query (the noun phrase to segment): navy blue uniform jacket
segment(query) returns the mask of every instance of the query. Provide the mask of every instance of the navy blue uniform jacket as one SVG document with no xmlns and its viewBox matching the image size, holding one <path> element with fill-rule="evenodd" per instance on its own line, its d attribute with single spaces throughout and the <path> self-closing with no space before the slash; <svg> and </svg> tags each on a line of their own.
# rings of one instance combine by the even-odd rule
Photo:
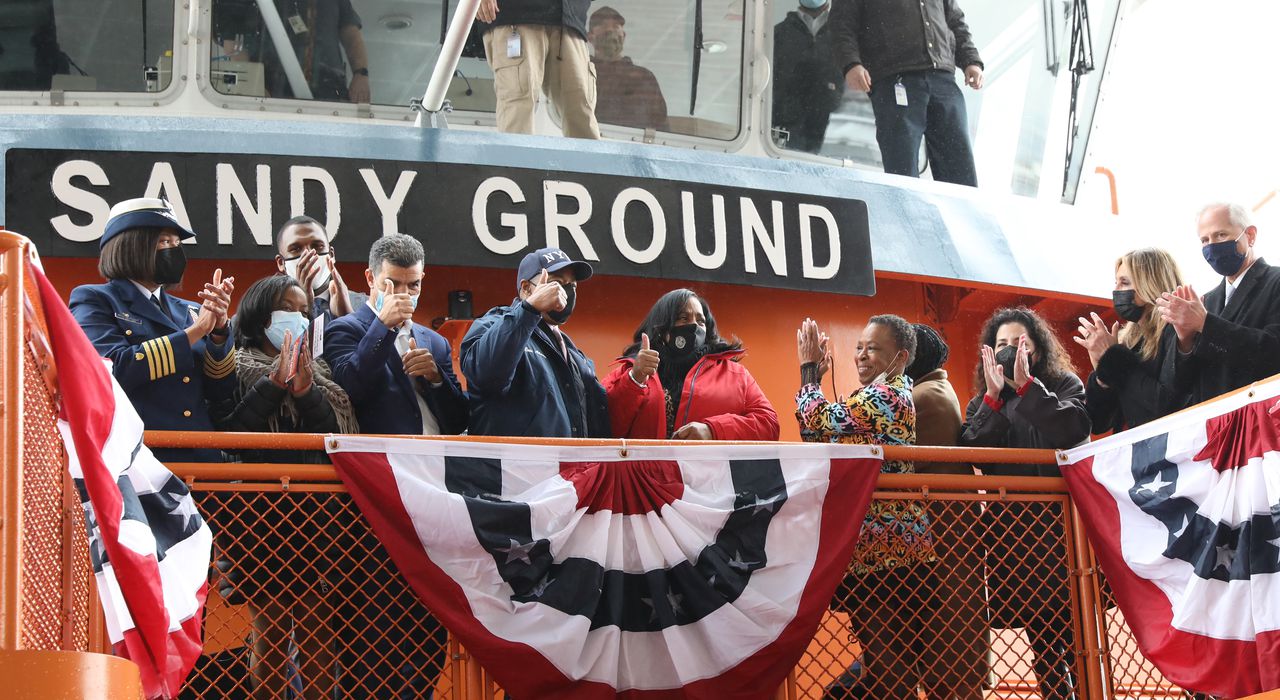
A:
<svg viewBox="0 0 1280 700">
<path fill-rule="evenodd" d="M 161 293 L 163 310 L 129 280 L 113 280 L 106 284 L 78 286 L 70 296 L 70 308 L 74 317 L 102 356 L 112 361 L 113 374 L 149 430 L 213 431 L 207 404 L 231 399 L 236 389 L 235 356 L 230 339 L 220 346 L 204 339 L 189 345 L 185 330 L 192 322 L 191 310 L 198 311 L 201 305 Z M 154 450 L 159 459 L 221 461 L 221 454 L 217 450 Z"/>
<path fill-rule="evenodd" d="M 326 328 L 323 355 L 330 366 L 333 378 L 350 396 L 362 433 L 417 435 L 422 433 L 422 417 L 414 392 L 414 384 L 404 372 L 401 358 L 395 347 L 396 330 L 386 327 L 367 304 L 362 304 L 351 314 L 336 319 Z M 419 377 L 416 381 L 443 434 L 459 434 L 467 428 L 468 402 L 465 393 L 460 389 L 454 371 L 450 345 L 438 333 L 415 323 L 411 329 L 418 348 L 430 349 L 443 376 L 441 387 L 433 388 Z"/>
<path fill-rule="evenodd" d="M 605 390 L 597 379 L 593 363 L 564 335 L 569 358 L 566 363 L 558 343 L 553 342 L 539 312 L 517 299 L 510 307 L 496 307 L 474 322 L 462 342 L 461 365 L 471 396 L 471 434 L 486 435 L 548 437 L 611 437 Z"/>
</svg>

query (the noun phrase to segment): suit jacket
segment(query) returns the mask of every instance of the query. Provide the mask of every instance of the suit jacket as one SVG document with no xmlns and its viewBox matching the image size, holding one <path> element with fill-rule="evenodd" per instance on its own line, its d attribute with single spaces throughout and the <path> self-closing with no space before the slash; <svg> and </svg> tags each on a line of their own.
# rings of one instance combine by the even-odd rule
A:
<svg viewBox="0 0 1280 700">
<path fill-rule="evenodd" d="M 214 431 L 207 404 L 231 399 L 236 391 L 235 358 L 230 337 L 221 345 L 202 339 L 191 345 L 184 330 L 192 323 L 191 311 L 198 311 L 201 305 L 162 293 L 160 307 L 129 280 L 112 280 L 106 284 L 81 286 L 72 291 L 69 305 L 74 317 L 102 356 L 112 361 L 112 372 L 149 430 Z M 221 461 L 221 454 L 215 450 L 170 451 L 156 450 L 161 459 Z"/>
<path fill-rule="evenodd" d="M 1192 404 L 1201 402 L 1280 372 L 1280 269 L 1271 267 L 1262 259 L 1257 259 L 1232 296 L 1229 304 L 1225 303 L 1226 280 L 1203 298 L 1208 314 L 1203 329 L 1190 354 L 1171 353 L 1173 362 L 1165 362 L 1162 376 L 1167 377 L 1172 369 L 1172 384 L 1189 395 Z"/>
<path fill-rule="evenodd" d="M 449 342 L 437 333 L 416 323 L 412 325 L 412 334 L 418 347 L 431 350 L 444 379 L 438 388 L 419 378 L 413 381 L 404 373 L 401 357 L 395 347 L 396 330 L 385 326 L 367 304 L 362 304 L 351 314 L 336 319 L 326 328 L 323 355 L 331 369 L 334 381 L 346 391 L 351 400 L 362 431 L 371 433 L 417 435 L 422 433 L 422 417 L 415 393 L 420 393 L 434 416 L 443 434 L 457 434 L 466 430 L 468 421 L 468 399 L 457 383 Z"/>
</svg>

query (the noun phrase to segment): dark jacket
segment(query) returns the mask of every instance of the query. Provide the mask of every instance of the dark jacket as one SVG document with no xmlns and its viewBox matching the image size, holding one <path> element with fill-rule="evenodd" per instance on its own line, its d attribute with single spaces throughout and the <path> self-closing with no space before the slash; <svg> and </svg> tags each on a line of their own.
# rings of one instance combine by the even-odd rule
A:
<svg viewBox="0 0 1280 700">
<path fill-rule="evenodd" d="M 414 323 L 412 333 L 418 347 L 430 350 L 443 376 L 441 386 L 432 388 L 422 377 L 412 381 L 404 372 L 401 358 L 395 347 L 396 330 L 386 327 L 367 304 L 362 304 L 351 314 L 338 318 L 326 329 L 323 356 L 331 368 L 333 379 L 349 395 L 362 432 L 384 434 L 417 435 L 422 433 L 422 417 L 414 391 L 420 391 L 437 422 L 442 434 L 458 434 L 467 429 L 468 402 L 455 377 L 450 344 L 438 333 Z"/>
<path fill-rule="evenodd" d="M 226 415 L 215 415 L 219 430 L 240 432 L 273 432 L 270 422 L 273 417 L 277 421 L 274 432 L 285 433 L 334 433 L 340 431 L 336 414 L 322 392 L 313 385 L 309 392 L 294 399 L 293 403 L 297 416 L 296 422 L 281 412 L 281 407 L 289 392 L 273 382 L 269 376 L 264 376 L 239 396 L 239 400 L 227 405 Z M 243 462 L 267 462 L 320 464 L 329 462 L 324 452 L 297 450 L 241 450 L 238 455 Z"/>
<path fill-rule="evenodd" d="M 855 64 L 862 64 L 870 74 L 873 82 L 898 74 L 932 69 L 950 71 L 970 65 L 983 65 L 957 0 L 838 0 L 832 4 L 831 22 L 833 26 L 836 61 L 844 74 Z"/>
<path fill-rule="evenodd" d="M 213 431 L 214 427 L 209 414 L 209 405 L 230 400 L 236 391 L 235 357 L 230 338 L 220 346 L 203 339 L 189 345 L 185 330 L 191 323 L 191 312 L 200 310 L 198 304 L 161 293 L 162 310 L 129 280 L 112 280 L 106 284 L 81 286 L 72 291 L 69 307 L 73 315 L 101 355 L 112 361 L 112 371 L 148 430 Z M 216 450 L 177 450 L 157 449 L 154 454 L 163 461 L 222 461 L 222 454 Z"/>
<path fill-rule="evenodd" d="M 1074 374 L 1068 373 L 1045 384 L 1039 379 L 1033 379 L 1022 396 L 1007 386 L 1001 396 L 1004 405 L 996 412 L 984 400 L 984 394 L 978 394 L 968 404 L 959 444 L 967 446 L 1050 449 L 1063 449 L 1076 446 L 1088 440 L 1091 425 L 1084 403 L 1084 386 Z M 1042 465 L 1008 464 L 985 464 L 980 466 L 985 474 L 1012 476 L 1060 476 L 1060 471 L 1054 462 Z"/>
<path fill-rule="evenodd" d="M 462 341 L 460 362 L 471 396 L 470 434 L 541 437 L 611 437 L 605 391 L 596 377 L 593 363 L 562 333 L 568 352 L 567 362 L 538 311 L 516 299 L 509 307 L 495 307 L 475 321 Z"/>
<path fill-rule="evenodd" d="M 496 27 L 525 24 L 533 24 L 563 26 L 574 30 L 585 40 L 587 32 L 586 24 L 591 0 L 506 0 L 498 3 L 499 9 L 494 21 L 488 24 L 477 22 L 484 32 Z"/>
<path fill-rule="evenodd" d="M 1089 375 L 1086 385 L 1086 405 L 1092 424 L 1092 431 L 1094 435 L 1135 427 L 1167 415 L 1185 406 L 1185 397 L 1179 397 L 1173 387 L 1160 382 L 1159 371 L 1162 359 L 1167 353 L 1176 351 L 1176 337 L 1171 327 L 1166 327 L 1161 352 L 1149 360 L 1142 360 L 1138 350 L 1122 344 L 1116 344 L 1103 353 L 1095 370 Z"/>
<path fill-rule="evenodd" d="M 1225 281 L 1204 296 L 1204 304 L 1208 312 L 1203 330 L 1189 355 L 1174 353 L 1161 366 L 1161 379 L 1188 393 L 1190 404 L 1198 403 L 1280 372 L 1280 268 L 1273 268 L 1259 258 L 1248 271 L 1224 309 Z"/>
<path fill-rule="evenodd" d="M 773 121 L 775 126 L 787 127 L 801 123 L 809 112 L 829 114 L 839 106 L 844 88 L 843 72 L 833 56 L 831 16 L 814 36 L 796 11 L 791 11 L 774 29 Z"/>
<path fill-rule="evenodd" d="M 645 68 L 634 64 L 628 56 L 610 61 L 591 60 L 596 69 L 597 97 L 595 112 L 598 122 L 643 129 L 650 128 L 660 131 L 670 131 L 667 107 L 660 85 L 652 72 Z"/>
<path fill-rule="evenodd" d="M 716 440 L 746 440 L 777 441 L 780 431 L 776 411 L 746 368 L 734 360 L 744 354 L 741 350 L 707 354 L 698 360 L 686 375 L 676 409 L 674 430 L 692 422 L 706 423 Z M 650 376 L 642 388 L 629 375 L 635 358 L 627 357 L 622 359 L 603 383 L 607 391 L 613 437 L 644 439 L 668 439 L 666 394 L 657 373 Z"/>
</svg>

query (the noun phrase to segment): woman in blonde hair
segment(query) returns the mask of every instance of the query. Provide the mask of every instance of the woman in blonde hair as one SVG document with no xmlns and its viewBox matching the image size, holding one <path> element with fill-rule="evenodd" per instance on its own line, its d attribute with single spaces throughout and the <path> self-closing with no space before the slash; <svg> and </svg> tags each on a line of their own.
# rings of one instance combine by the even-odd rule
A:
<svg viewBox="0 0 1280 700">
<path fill-rule="evenodd" d="M 1172 291 L 1183 283 L 1177 264 L 1167 251 L 1156 248 L 1142 248 L 1125 253 L 1115 262 L 1115 288 L 1113 292 L 1113 307 L 1122 321 L 1108 327 L 1095 312 L 1090 319 L 1081 318 L 1075 341 L 1087 350 L 1094 369 L 1086 384 L 1086 406 L 1092 419 L 1094 435 L 1137 426 L 1168 414 L 1182 407 L 1187 402 L 1173 388 L 1160 382 L 1159 369 L 1163 357 L 1175 350 L 1176 336 L 1169 332 L 1155 305 L 1162 293 Z"/>
</svg>

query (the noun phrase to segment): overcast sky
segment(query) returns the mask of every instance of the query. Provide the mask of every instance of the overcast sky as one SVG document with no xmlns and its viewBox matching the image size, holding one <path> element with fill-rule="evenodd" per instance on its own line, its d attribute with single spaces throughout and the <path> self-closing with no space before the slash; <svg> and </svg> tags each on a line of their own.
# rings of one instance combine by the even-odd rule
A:
<svg viewBox="0 0 1280 700">
<path fill-rule="evenodd" d="M 1252 210 L 1280 187 L 1280 73 L 1274 39 L 1280 24 L 1280 0 L 1134 0 L 1123 22 L 1090 145 L 1089 171 L 1102 165 L 1116 174 L 1121 216 L 1133 236 L 1121 248 L 1158 244 L 1173 252 L 1185 274 L 1202 294 L 1219 281 L 1202 259 L 1194 225 L 1195 212 L 1205 203 L 1218 200 L 1237 201 Z M 1253 214 L 1259 230 L 1259 248 L 1272 264 L 1280 264 L 1280 193 Z M 1105 176 L 1093 175 L 1085 180 L 1076 206 L 1105 210 L 1111 205 Z M 1109 259 L 1124 250 L 1106 251 Z"/>
</svg>

